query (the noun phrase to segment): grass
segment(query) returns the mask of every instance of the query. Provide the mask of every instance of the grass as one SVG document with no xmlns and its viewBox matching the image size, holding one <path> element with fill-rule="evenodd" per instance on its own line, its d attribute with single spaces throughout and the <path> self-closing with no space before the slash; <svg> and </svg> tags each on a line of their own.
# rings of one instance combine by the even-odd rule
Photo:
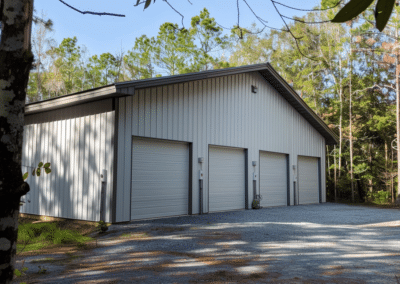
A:
<svg viewBox="0 0 400 284">
<path fill-rule="evenodd" d="M 78 248 L 83 246 L 88 242 L 94 240 L 87 235 L 95 230 L 95 223 L 90 224 L 89 222 L 78 222 L 71 220 L 65 220 L 46 222 L 37 221 L 33 218 L 20 218 L 19 223 L 17 246 L 17 253 L 39 251 L 48 248 L 57 248 L 65 246 L 77 246 Z"/>
<path fill-rule="evenodd" d="M 365 206 L 378 208 L 387 209 L 400 209 L 400 204 L 390 203 L 380 203 L 376 201 L 368 201 L 361 203 L 355 203 L 343 201 L 339 202 L 348 205 Z"/>
</svg>

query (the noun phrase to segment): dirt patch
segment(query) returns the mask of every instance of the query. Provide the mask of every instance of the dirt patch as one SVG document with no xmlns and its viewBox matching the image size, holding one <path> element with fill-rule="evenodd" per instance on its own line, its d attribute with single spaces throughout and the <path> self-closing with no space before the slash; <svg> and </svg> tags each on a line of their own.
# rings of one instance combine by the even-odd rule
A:
<svg viewBox="0 0 400 284">
<path fill-rule="evenodd" d="M 241 274 L 224 270 L 219 271 L 215 272 L 197 276 L 197 279 L 189 282 L 190 283 L 211 283 L 215 284 L 230 283 L 265 283 L 280 276 L 280 274 L 278 273 L 271 274 L 267 272 L 259 273 L 254 273 L 246 275 Z"/>
<path fill-rule="evenodd" d="M 161 233 L 168 233 L 181 232 L 186 230 L 186 228 L 180 227 L 155 227 L 150 230 L 156 232 L 160 234 Z"/>
<path fill-rule="evenodd" d="M 78 284 L 110 284 L 116 284 L 121 282 L 121 279 L 117 278 L 113 279 L 109 279 L 95 280 L 88 280 L 76 282 Z"/>
<path fill-rule="evenodd" d="M 129 240 L 147 240 L 151 239 L 151 235 L 150 235 L 146 232 L 136 232 L 132 233 L 129 233 L 120 235 L 119 238 Z"/>
<path fill-rule="evenodd" d="M 241 234 L 229 232 L 210 232 L 212 233 L 207 233 L 204 235 L 197 237 L 201 240 L 222 240 L 220 239 L 227 240 L 241 240 L 242 236 Z"/>
</svg>

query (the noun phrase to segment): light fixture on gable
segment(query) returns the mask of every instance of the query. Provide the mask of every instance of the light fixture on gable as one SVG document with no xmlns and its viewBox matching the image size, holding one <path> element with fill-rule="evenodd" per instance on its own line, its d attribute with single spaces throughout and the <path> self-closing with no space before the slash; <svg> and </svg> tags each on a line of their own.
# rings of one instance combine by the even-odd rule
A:
<svg viewBox="0 0 400 284">
<path fill-rule="evenodd" d="M 252 85 L 251 88 L 252 93 L 257 93 L 258 88 L 256 86 Z"/>
</svg>

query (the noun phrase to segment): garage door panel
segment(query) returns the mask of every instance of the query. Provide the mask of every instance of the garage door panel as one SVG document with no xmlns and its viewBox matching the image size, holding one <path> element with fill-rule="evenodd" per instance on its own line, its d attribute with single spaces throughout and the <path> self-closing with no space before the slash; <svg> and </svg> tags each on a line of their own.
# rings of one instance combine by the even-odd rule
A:
<svg viewBox="0 0 400 284">
<path fill-rule="evenodd" d="M 318 203 L 319 201 L 319 183 L 318 158 L 312 157 L 299 156 L 298 162 L 299 180 L 299 204 L 303 204 Z"/>
<path fill-rule="evenodd" d="M 267 152 L 260 151 L 260 173 L 259 177 L 260 183 L 260 193 L 263 198 L 261 202 L 261 206 L 280 206 L 287 205 L 287 161 L 286 154 Z"/>
<path fill-rule="evenodd" d="M 244 171 L 245 169 L 244 160 L 245 162 L 244 150 L 242 149 L 223 147 L 209 147 L 209 212 L 223 211 L 228 210 L 245 209 L 245 175 Z"/>
<path fill-rule="evenodd" d="M 134 138 L 132 150 L 132 172 L 131 219 L 139 219 L 188 214 L 189 170 L 189 149 L 187 144 L 168 141 L 163 141 L 152 139 L 140 139 Z"/>
</svg>

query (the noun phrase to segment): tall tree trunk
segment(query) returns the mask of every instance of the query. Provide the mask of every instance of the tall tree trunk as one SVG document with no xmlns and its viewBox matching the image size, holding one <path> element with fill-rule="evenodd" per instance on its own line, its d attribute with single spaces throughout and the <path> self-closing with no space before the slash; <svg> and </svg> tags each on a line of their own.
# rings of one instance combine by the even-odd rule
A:
<svg viewBox="0 0 400 284">
<path fill-rule="evenodd" d="M 342 124 L 343 108 L 343 104 L 342 95 L 343 97 L 342 90 L 342 78 L 341 74 L 342 62 L 341 57 L 339 57 L 339 82 L 339 90 L 340 108 L 339 127 L 339 155 L 338 160 L 339 158 L 338 165 L 338 175 L 340 179 L 341 173 L 341 165 L 342 147 L 342 141 L 343 137 L 342 132 Z"/>
<path fill-rule="evenodd" d="M 397 189 L 397 194 L 396 203 L 400 205 L 400 190 L 399 192 L 400 186 L 400 165 L 399 161 L 400 153 L 400 113 L 399 114 L 400 106 L 400 102 L 399 97 L 400 93 L 399 86 L 399 77 L 400 67 L 399 63 L 398 56 L 396 56 L 396 130 L 397 138 L 396 136 L 397 142 L 397 161 L 398 159 L 397 168 L 397 174 L 398 178 Z"/>
<path fill-rule="evenodd" d="M 32 65 L 33 57 L 31 50 L 31 30 L 33 6 L 33 0 L 0 0 L 0 20 L 2 27 L 0 46 L 0 170 L 0 283 L 11 283 L 12 281 L 15 263 L 16 245 L 18 230 L 18 220 L 20 197 L 26 194 L 29 190 L 29 185 L 23 181 L 21 168 L 22 146 L 24 119 L 24 108 L 30 69 Z"/>
<path fill-rule="evenodd" d="M 389 179 L 388 162 L 388 145 L 386 139 L 385 141 L 385 179 L 386 191 L 389 191 Z"/>
<path fill-rule="evenodd" d="M 335 202 L 337 202 L 337 171 L 336 164 L 337 166 L 336 155 L 336 145 L 334 145 L 334 188 Z"/>
<path fill-rule="evenodd" d="M 350 174 L 351 184 L 352 202 L 354 202 L 354 186 L 353 165 L 353 146 L 352 125 L 352 50 L 351 46 L 352 42 L 352 37 L 350 37 L 350 59 L 349 57 L 350 64 L 349 85 L 349 133 L 350 153 Z"/>
<path fill-rule="evenodd" d="M 393 204 L 395 200 L 394 193 L 394 176 L 393 165 L 394 161 L 393 148 L 391 148 L 391 190 L 392 202 Z"/>
<path fill-rule="evenodd" d="M 369 167 L 371 170 L 372 172 L 372 146 L 370 142 L 368 145 L 369 155 L 368 159 Z M 368 181 L 369 190 L 372 194 L 373 188 L 373 183 L 372 178 L 369 178 Z"/>
</svg>

